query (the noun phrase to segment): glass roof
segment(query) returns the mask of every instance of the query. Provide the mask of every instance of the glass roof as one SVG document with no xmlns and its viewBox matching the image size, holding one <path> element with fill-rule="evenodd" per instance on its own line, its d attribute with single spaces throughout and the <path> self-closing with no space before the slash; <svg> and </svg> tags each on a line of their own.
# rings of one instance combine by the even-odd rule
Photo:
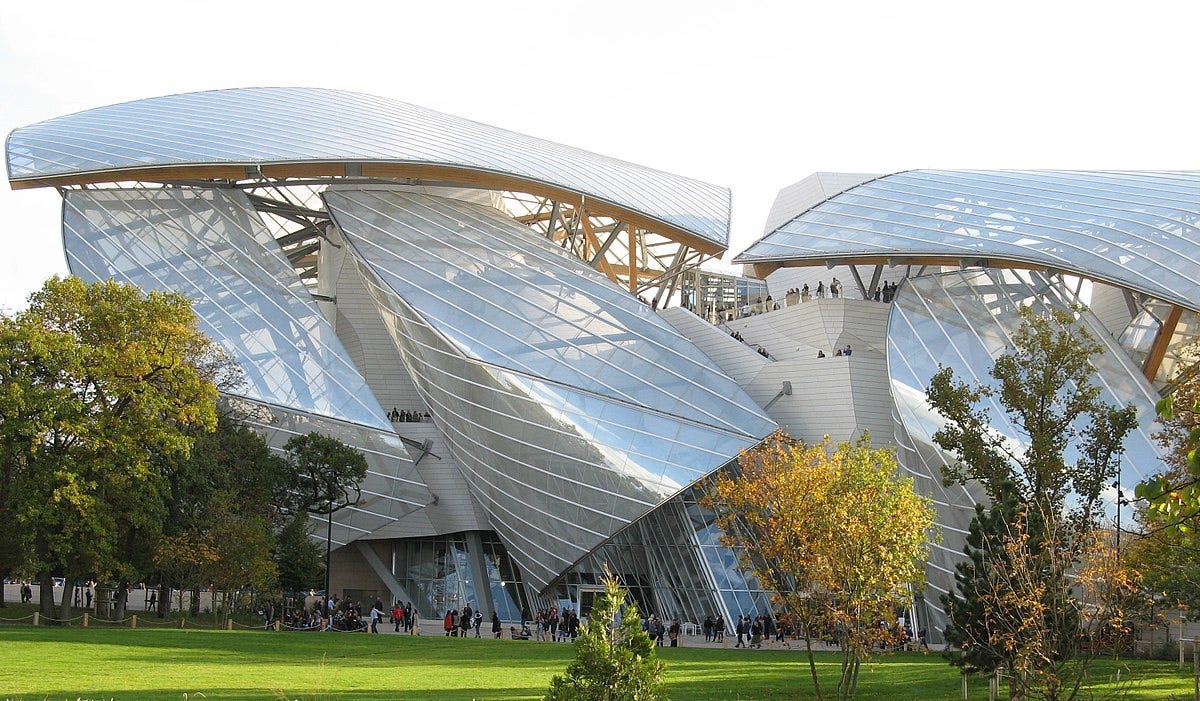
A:
<svg viewBox="0 0 1200 701">
<path fill-rule="evenodd" d="M 572 387 L 743 436 L 760 438 L 772 432 L 774 425 L 736 383 L 716 368 L 712 361 L 651 310 L 596 271 L 495 210 L 458 201 L 381 189 L 343 189 L 326 191 L 324 198 L 332 216 L 360 255 L 384 281 L 467 356 L 536 378 Z"/>
<path fill-rule="evenodd" d="M 393 100 L 355 92 L 309 88 L 243 88 L 171 95 L 106 106 L 60 117 L 14 130 L 8 137 L 6 153 L 10 181 L 121 170 L 186 165 L 260 165 L 307 162 L 377 162 L 444 165 L 508 175 L 551 185 L 625 208 L 676 227 L 724 248 L 728 239 L 730 200 L 728 189 Z"/>
<path fill-rule="evenodd" d="M 1194 309 L 1200 309 L 1200 172 L 963 171 L 916 170 L 894 174 L 866 182 L 817 204 L 771 232 L 734 259 L 738 263 L 839 260 L 847 263 L 856 257 L 894 258 L 932 256 L 974 261 L 996 258 L 1082 274 Z"/>
<path fill-rule="evenodd" d="M 261 402 L 343 420 L 393 433 L 390 422 L 334 332 L 244 194 L 237 190 L 208 188 L 72 189 L 64 193 L 63 232 L 69 267 L 74 275 L 90 280 L 115 279 L 149 289 L 177 291 L 192 299 L 203 330 L 223 347 L 244 371 L 245 384 L 231 393 Z"/>
</svg>

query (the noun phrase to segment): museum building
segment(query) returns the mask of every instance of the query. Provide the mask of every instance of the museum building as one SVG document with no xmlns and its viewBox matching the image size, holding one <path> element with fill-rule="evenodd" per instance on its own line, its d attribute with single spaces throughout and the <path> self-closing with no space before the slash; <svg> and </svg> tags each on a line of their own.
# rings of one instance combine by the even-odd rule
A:
<svg viewBox="0 0 1200 701">
<path fill-rule="evenodd" d="M 894 445 L 904 471 L 934 501 L 942 534 L 927 564 L 928 586 L 914 612 L 935 634 L 979 490 L 942 485 L 943 454 L 931 440 L 940 423 L 923 391 L 940 364 L 968 379 L 986 380 L 993 359 L 1009 347 L 1021 306 L 1074 309 L 1105 347 L 1093 364 L 1106 400 L 1138 406 L 1139 429 L 1127 442 L 1119 483 L 1127 490 L 1162 464 L 1151 437 L 1155 402 L 1200 330 L 1200 174 L 1191 172 L 909 171 L 887 175 L 818 173 L 780 191 L 760 239 L 735 258 L 750 275 L 728 276 L 701 267 L 727 253 L 731 193 L 724 188 L 385 98 L 327 89 L 251 88 L 172 95 L 98 108 L 15 129 L 7 138 L 6 165 L 13 188 L 57 187 L 62 195 L 62 239 L 72 275 L 181 292 L 193 300 L 202 326 L 240 365 L 246 380 L 225 396 L 274 447 L 311 430 L 334 436 L 362 451 L 370 464 L 359 503 L 333 515 L 333 590 L 347 596 L 412 601 L 424 617 L 469 603 L 509 621 L 549 604 L 587 610 L 605 566 L 618 573 L 645 611 L 690 622 L 768 610 L 770 597 L 740 567 L 699 499 L 710 477 L 780 427 L 802 440 L 852 439 L 869 430 L 874 445 Z M 993 406 L 994 429 L 1020 442 L 1020 432 Z M 1116 518 L 1120 493 L 1114 484 L 1107 508 Z"/>
</svg>

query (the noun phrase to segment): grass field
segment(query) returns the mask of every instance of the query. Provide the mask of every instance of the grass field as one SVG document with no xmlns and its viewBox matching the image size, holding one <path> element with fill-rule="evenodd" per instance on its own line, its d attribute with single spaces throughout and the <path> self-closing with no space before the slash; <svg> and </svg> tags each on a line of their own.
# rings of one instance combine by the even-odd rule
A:
<svg viewBox="0 0 1200 701">
<path fill-rule="evenodd" d="M 569 644 L 356 634 L 194 630 L 0 627 L 0 699 L 25 701 L 99 699 L 120 701 L 155 700 L 300 699 L 507 700 L 540 698 L 554 673 L 561 672 L 574 653 Z M 664 649 L 671 699 L 810 699 L 810 683 L 800 654 L 776 650 Z M 936 654 L 903 653 L 878 657 L 863 670 L 858 698 L 897 701 L 961 698 L 959 675 Z M 1134 661 L 1122 663 L 1122 681 L 1130 681 L 1128 699 L 1190 699 L 1191 678 L 1171 663 Z M 1095 692 L 1114 691 L 1115 663 L 1105 661 L 1093 674 Z M 986 681 L 972 678 L 970 699 L 987 699 Z M 821 658 L 831 682 L 838 663 L 831 654 Z"/>
</svg>

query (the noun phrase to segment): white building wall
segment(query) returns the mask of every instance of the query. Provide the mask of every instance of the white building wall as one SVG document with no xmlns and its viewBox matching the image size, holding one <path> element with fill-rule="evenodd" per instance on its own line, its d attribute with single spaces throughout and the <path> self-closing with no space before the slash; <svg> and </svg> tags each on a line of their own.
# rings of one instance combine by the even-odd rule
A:
<svg viewBox="0 0 1200 701">
<path fill-rule="evenodd" d="M 384 409 L 390 411 L 393 407 L 409 411 L 426 410 L 395 346 L 383 325 L 377 308 L 369 296 L 357 270 L 344 256 L 346 243 L 332 226 L 329 234 L 332 245 L 323 242 L 320 261 L 321 280 L 330 286 L 320 292 L 336 299 L 336 303 L 322 303 L 325 309 L 334 309 L 334 326 L 344 345 Z M 400 435 L 420 443 L 429 440 L 431 454 L 421 458 L 417 470 L 437 500 L 435 504 L 419 510 L 371 534 L 369 538 L 398 538 L 424 536 L 470 530 L 490 530 L 486 515 L 470 495 L 470 487 L 452 457 L 442 435 L 433 423 L 400 422 L 392 424 Z M 409 454 L 415 462 L 420 456 L 420 451 L 409 446 Z"/>
<path fill-rule="evenodd" d="M 780 392 L 784 381 L 792 382 L 792 395 L 779 397 L 766 411 L 791 435 L 806 441 L 819 441 L 825 434 L 838 441 L 855 439 L 868 430 L 877 446 L 892 445 L 895 441 L 885 354 L 886 323 L 890 305 L 851 299 L 812 300 L 765 314 L 739 319 L 723 327 L 712 326 L 685 310 L 674 308 L 662 311 L 663 317 L 713 359 L 720 368 L 735 378 L 754 400 L 765 407 Z M 835 350 L 850 344 L 854 353 L 849 357 L 835 357 Z M 756 352 L 755 345 L 761 345 L 773 356 L 768 361 Z M 737 330 L 747 343 L 739 343 L 728 335 Z M 827 358 L 816 358 L 817 349 L 825 351 Z"/>
</svg>

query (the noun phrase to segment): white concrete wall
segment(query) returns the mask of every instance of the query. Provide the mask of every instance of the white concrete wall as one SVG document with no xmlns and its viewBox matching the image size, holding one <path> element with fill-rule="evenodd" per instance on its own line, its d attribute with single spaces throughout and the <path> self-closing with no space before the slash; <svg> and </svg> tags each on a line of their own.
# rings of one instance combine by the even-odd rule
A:
<svg viewBox="0 0 1200 701">
<path fill-rule="evenodd" d="M 887 317 L 891 305 L 851 299 L 827 299 L 810 301 L 764 314 L 740 319 L 719 328 L 682 309 L 663 310 L 664 318 L 705 352 L 760 405 L 767 405 L 781 389 L 784 381 L 791 381 L 793 394 L 779 398 L 768 410 L 769 415 L 794 437 L 817 442 L 826 434 L 839 441 L 855 439 L 864 431 L 870 431 L 874 445 L 892 445 L 895 440 L 885 358 Z M 835 357 L 834 351 L 849 344 L 853 350 L 851 357 Z M 754 351 L 755 344 L 764 346 L 773 358 L 768 361 Z M 729 331 L 739 331 L 747 343 L 741 344 L 729 336 Z M 816 358 L 818 348 L 825 351 L 827 358 Z"/>
</svg>

